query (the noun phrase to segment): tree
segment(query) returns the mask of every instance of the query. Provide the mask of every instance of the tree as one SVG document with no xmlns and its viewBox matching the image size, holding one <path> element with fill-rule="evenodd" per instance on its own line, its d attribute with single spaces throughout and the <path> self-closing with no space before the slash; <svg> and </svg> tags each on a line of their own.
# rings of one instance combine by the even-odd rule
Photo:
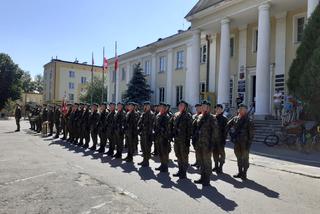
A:
<svg viewBox="0 0 320 214">
<path fill-rule="evenodd" d="M 35 76 L 34 84 L 35 88 L 35 90 L 39 92 L 39 93 L 43 93 L 44 83 L 43 76 L 40 74 L 39 74 Z"/>
<path fill-rule="evenodd" d="M 30 74 L 28 71 L 24 71 L 21 77 L 21 81 L 22 87 L 23 92 L 27 92 L 26 93 L 34 91 L 36 89 L 34 81 L 33 82 Z"/>
<path fill-rule="evenodd" d="M 299 99 L 303 101 L 306 110 L 310 113 L 313 118 L 320 119 L 320 114 L 318 110 L 320 102 L 319 100 L 320 94 L 320 27 L 320 6 L 318 6 L 308 21 L 308 23 L 305 28 L 303 38 L 301 43 L 297 51 L 296 57 L 293 62 L 290 68 L 289 73 L 289 78 L 287 83 L 289 92 L 295 96 Z"/>
<path fill-rule="evenodd" d="M 129 101 L 136 102 L 140 104 L 141 104 L 145 101 L 149 101 L 151 97 L 152 92 L 149 85 L 148 85 L 144 75 L 142 72 L 142 68 L 140 67 L 140 63 L 139 63 L 134 66 L 134 71 L 133 76 L 129 83 L 128 88 L 124 95 L 124 101 Z"/>
<path fill-rule="evenodd" d="M 87 103 L 91 103 L 91 94 L 93 94 L 93 103 L 100 103 L 101 101 L 102 94 L 102 90 L 106 91 L 105 92 L 104 94 L 106 94 L 107 90 L 107 88 L 103 86 L 103 81 L 97 77 L 94 77 L 93 80 L 93 84 L 89 83 L 87 84 L 86 89 L 86 93 L 85 93 L 82 95 L 80 95 L 80 101 L 83 102 Z M 106 101 L 106 100 L 107 99 L 103 100 Z"/>
<path fill-rule="evenodd" d="M 17 64 L 15 64 L 9 55 L 2 53 L 0 53 L 0 110 L 4 107 L 6 102 L 10 99 L 14 101 L 20 98 L 21 92 L 21 83 L 20 79 L 23 73 L 23 71 L 19 68 Z"/>
</svg>

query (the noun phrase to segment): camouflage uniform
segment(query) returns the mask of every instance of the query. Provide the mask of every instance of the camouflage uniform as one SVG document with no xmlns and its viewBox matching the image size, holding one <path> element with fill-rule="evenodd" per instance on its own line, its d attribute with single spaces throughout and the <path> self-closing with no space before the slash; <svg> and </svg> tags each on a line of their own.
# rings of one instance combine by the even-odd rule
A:
<svg viewBox="0 0 320 214">
<path fill-rule="evenodd" d="M 238 116 L 236 116 L 230 120 L 227 125 L 227 130 L 231 130 L 230 133 L 231 139 L 234 144 L 234 152 L 237 158 L 237 161 L 239 174 L 234 177 L 240 177 L 244 179 L 246 179 L 247 171 L 249 167 L 249 152 L 251 144 L 253 139 L 254 133 L 254 125 L 250 118 L 247 116 L 242 117 Z"/>
<path fill-rule="evenodd" d="M 106 118 L 106 133 L 107 139 L 109 142 L 109 151 L 106 153 L 110 156 L 113 156 L 115 147 L 114 133 L 115 119 L 115 111 L 110 111 Z"/>
<path fill-rule="evenodd" d="M 206 114 L 201 114 L 196 121 L 194 121 L 197 130 L 195 132 L 197 140 L 197 149 L 196 151 L 199 158 L 199 163 L 200 167 L 201 177 L 196 183 L 200 183 L 204 185 L 205 186 L 209 185 L 210 181 L 210 176 L 212 172 L 212 165 L 211 156 L 213 145 L 219 140 L 220 136 L 219 137 L 218 123 L 216 119 L 213 115 L 209 113 L 204 113 Z"/>
<path fill-rule="evenodd" d="M 71 108 L 69 106 L 67 113 L 63 114 L 62 115 L 61 120 L 61 124 L 63 131 L 63 135 L 62 140 L 67 140 L 69 132 L 69 130 L 68 123 L 71 112 Z"/>
<path fill-rule="evenodd" d="M 197 128 L 197 124 L 196 122 L 198 118 L 201 114 L 194 114 L 193 117 L 192 134 L 192 145 L 195 151 L 195 156 L 196 160 L 195 164 L 191 165 L 194 166 L 199 166 L 199 161 L 200 163 L 197 150 L 197 140 L 198 140 L 196 136 L 198 135 L 196 134 Z"/>
<path fill-rule="evenodd" d="M 107 142 L 106 127 L 106 118 L 108 114 L 107 110 L 105 110 L 100 113 L 100 117 L 98 125 L 98 132 L 100 140 L 100 144 L 99 153 L 104 153 L 105 151 L 105 147 Z"/>
<path fill-rule="evenodd" d="M 17 127 L 16 131 L 20 131 L 20 124 L 21 114 L 21 110 L 20 106 L 17 106 L 15 110 L 15 118 Z"/>
<path fill-rule="evenodd" d="M 219 141 L 214 144 L 213 149 L 213 157 L 215 164 L 213 171 L 215 171 L 218 173 L 222 173 L 222 169 L 223 165 L 225 162 L 225 153 L 226 135 L 226 126 L 228 121 L 226 117 L 225 117 L 222 112 L 221 114 L 215 116 L 218 122 L 220 134 L 220 138 Z"/>
<path fill-rule="evenodd" d="M 140 164 L 140 165 L 145 166 L 149 166 L 149 160 L 151 157 L 151 150 L 152 140 L 154 121 L 155 117 L 152 111 L 150 110 L 143 113 L 142 114 L 138 122 L 138 128 L 140 136 L 140 142 L 141 148 L 143 155 L 143 160 Z"/>
<path fill-rule="evenodd" d="M 54 112 L 54 122 L 56 130 L 56 133 L 55 138 L 58 138 L 60 134 L 61 130 L 61 115 L 60 106 L 56 106 L 56 108 Z"/>
<path fill-rule="evenodd" d="M 75 138 L 75 123 L 76 111 L 74 110 L 73 109 L 70 113 L 69 117 L 68 118 L 68 122 L 67 124 L 69 136 L 68 141 L 72 143 L 74 142 Z"/>
<path fill-rule="evenodd" d="M 124 128 L 125 116 L 126 116 L 124 111 L 123 110 L 121 111 L 117 111 L 117 113 L 115 115 L 115 121 L 114 131 L 115 143 L 117 151 L 117 152 L 114 156 L 114 157 L 119 158 L 123 157 L 122 156 L 123 147 L 124 133 Z"/>
<path fill-rule="evenodd" d="M 167 113 L 161 114 L 160 112 L 156 117 L 154 128 L 155 132 L 155 143 L 158 145 L 159 149 L 159 154 L 161 165 L 155 170 L 159 170 L 162 172 L 168 172 L 169 153 L 170 149 L 169 134 L 168 124 L 170 119 Z"/>
<path fill-rule="evenodd" d="M 93 146 L 89 149 L 93 150 L 96 150 L 97 143 L 98 137 L 98 125 L 100 116 L 98 112 L 96 111 L 92 111 L 94 112 L 91 112 L 89 119 L 90 129 L 91 137 L 93 142 Z"/>
<path fill-rule="evenodd" d="M 48 111 L 48 115 L 49 129 L 50 131 L 49 136 L 52 136 L 53 135 L 54 119 L 54 113 L 52 107 L 50 107 Z"/>
<path fill-rule="evenodd" d="M 81 146 L 82 145 L 85 147 L 83 148 L 87 148 L 89 147 L 90 137 L 90 122 L 89 124 L 90 112 L 88 106 L 83 112 L 81 118 L 81 128 L 80 143 L 79 145 Z M 83 145 L 83 140 L 85 140 L 85 144 Z"/>
<path fill-rule="evenodd" d="M 178 160 L 178 165 L 179 169 L 178 173 L 173 176 L 179 176 L 179 178 L 186 178 L 186 174 L 188 166 L 188 157 L 190 149 L 190 140 L 192 133 L 192 118 L 190 114 L 185 111 L 181 112 L 178 112 L 173 116 L 171 120 L 173 121 L 173 128 L 174 148 L 175 154 Z"/>
<path fill-rule="evenodd" d="M 132 162 L 133 160 L 133 153 L 134 155 L 136 145 L 135 136 L 137 132 L 137 119 L 135 110 L 131 111 L 126 114 L 125 123 L 125 131 L 126 141 L 128 149 L 128 154 L 126 158 L 124 159 L 128 162 Z"/>
<path fill-rule="evenodd" d="M 78 144 L 78 141 L 81 136 L 81 117 L 84 110 L 83 111 L 83 107 L 80 107 L 82 108 L 76 110 L 75 114 L 74 123 L 74 132 L 75 138 L 74 143 L 77 144 Z"/>
</svg>

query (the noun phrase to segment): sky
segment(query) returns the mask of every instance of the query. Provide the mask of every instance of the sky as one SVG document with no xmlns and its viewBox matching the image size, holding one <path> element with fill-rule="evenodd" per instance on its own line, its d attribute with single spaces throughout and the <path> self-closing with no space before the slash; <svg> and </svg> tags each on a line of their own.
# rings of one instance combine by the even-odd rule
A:
<svg viewBox="0 0 320 214">
<path fill-rule="evenodd" d="M 57 57 L 62 60 L 73 61 L 77 58 L 81 62 L 86 62 L 91 63 L 91 56 L 94 52 L 95 64 L 102 65 L 102 50 L 105 46 L 105 54 L 107 58 L 111 58 L 115 56 L 114 45 L 116 40 L 118 44 L 118 54 L 124 53 L 147 44 L 176 33 L 180 29 L 186 29 L 191 25 L 184 18 L 191 8 L 196 4 L 197 0 L 0 0 L 0 52 L 9 54 L 15 62 L 24 70 L 30 72 L 32 76 L 43 73 L 43 65 L 49 62 L 52 57 Z"/>
</svg>

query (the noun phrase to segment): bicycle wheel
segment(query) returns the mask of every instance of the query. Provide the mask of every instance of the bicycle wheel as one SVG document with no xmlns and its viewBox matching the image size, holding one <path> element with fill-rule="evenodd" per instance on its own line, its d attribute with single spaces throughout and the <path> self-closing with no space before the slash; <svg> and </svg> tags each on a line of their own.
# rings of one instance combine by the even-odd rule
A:
<svg viewBox="0 0 320 214">
<path fill-rule="evenodd" d="M 267 136 L 266 136 L 264 140 L 264 144 L 268 146 L 268 147 L 272 147 L 278 144 L 279 142 L 279 137 L 276 135 L 269 135 Z"/>
</svg>

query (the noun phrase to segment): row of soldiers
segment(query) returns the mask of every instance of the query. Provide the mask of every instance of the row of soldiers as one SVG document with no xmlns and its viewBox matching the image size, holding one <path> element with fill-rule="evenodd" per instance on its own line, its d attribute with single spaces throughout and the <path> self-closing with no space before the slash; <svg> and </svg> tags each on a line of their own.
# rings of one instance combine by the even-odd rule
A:
<svg viewBox="0 0 320 214">
<path fill-rule="evenodd" d="M 68 104 L 67 110 L 59 105 L 44 106 L 35 112 L 39 117 L 36 122 L 49 121 L 50 136 L 53 134 L 53 124 L 57 130 L 54 138 L 59 138 L 60 132 L 64 133 L 61 139 L 80 146 L 104 153 L 107 143 L 109 148 L 107 155 L 118 159 L 122 159 L 123 148 L 127 147 L 127 156 L 123 159 L 127 162 L 133 162 L 133 157 L 137 151 L 139 139 L 143 157 L 143 161 L 138 164 L 144 167 L 148 167 L 151 156 L 151 148 L 154 147 L 154 154 L 159 156 L 161 164 L 156 170 L 163 172 L 168 172 L 169 154 L 172 150 L 171 141 L 178 163 L 178 172 L 173 175 L 182 179 L 187 178 L 187 170 L 189 166 L 190 141 L 195 149 L 196 162 L 191 165 L 200 169 L 201 178 L 194 182 L 206 186 L 210 184 L 210 176 L 213 170 L 218 174 L 222 173 L 225 160 L 225 146 L 228 132 L 234 145 L 234 150 L 238 163 L 238 173 L 233 177 L 247 179 L 247 171 L 249 167 L 249 151 L 253 136 L 253 124 L 247 114 L 247 106 L 240 105 L 238 115 L 229 121 L 223 114 L 223 105 L 215 105 L 215 115 L 211 114 L 211 104 L 207 100 L 194 106 L 197 112 L 193 115 L 188 111 L 189 107 L 188 103 L 182 100 L 178 105 L 178 112 L 174 114 L 170 112 L 170 106 L 163 102 L 153 107 L 150 102 L 143 102 L 143 112 L 139 112 L 139 105 L 133 102 L 123 103 L 95 103 L 91 105 L 82 103 Z M 98 137 L 100 141 L 100 147 L 97 149 Z M 92 146 L 89 148 L 90 138 L 92 139 Z M 214 162 L 214 167 L 212 170 L 212 155 Z M 31 128 L 40 131 L 34 128 L 31 123 Z"/>
</svg>

